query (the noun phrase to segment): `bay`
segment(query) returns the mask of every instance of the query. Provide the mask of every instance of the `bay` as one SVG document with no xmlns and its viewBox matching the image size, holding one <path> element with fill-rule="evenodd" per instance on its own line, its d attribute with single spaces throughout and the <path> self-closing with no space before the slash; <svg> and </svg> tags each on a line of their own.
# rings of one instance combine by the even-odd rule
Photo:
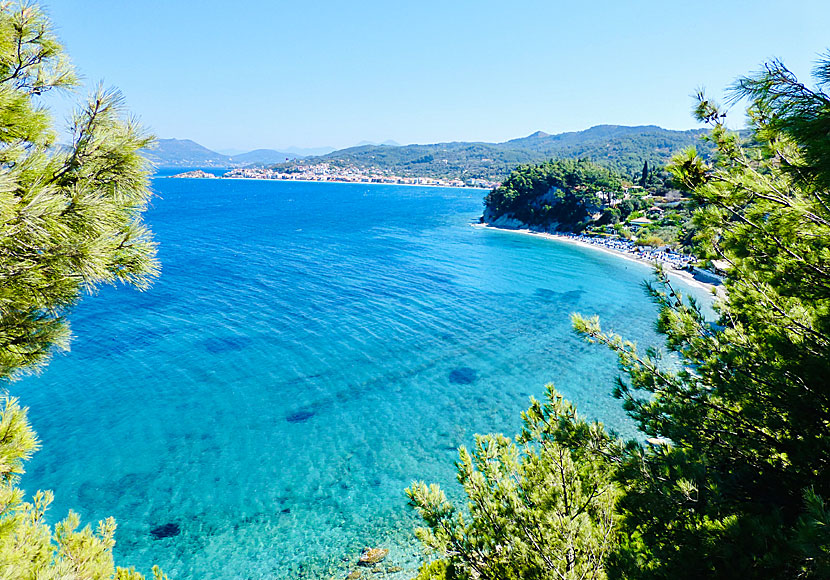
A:
<svg viewBox="0 0 830 580">
<path fill-rule="evenodd" d="M 25 406 L 44 447 L 28 465 L 23 488 L 56 490 L 52 521 L 74 508 L 90 523 L 111 515 L 118 520 L 116 560 L 147 573 L 155 562 L 173 579 L 342 577 L 364 546 L 389 547 L 388 566 L 402 566 L 401 578 L 409 576 L 421 552 L 411 533 L 416 521 L 402 491 L 415 479 L 438 482 L 453 491 L 456 447 L 472 442 L 473 433 L 516 432 L 530 396 L 540 397 L 550 381 L 585 414 L 628 436 L 637 435 L 610 392 L 617 370 L 614 357 L 602 348 L 586 344 L 570 330 L 570 313 L 600 314 L 604 325 L 646 345 L 660 342 L 653 329 L 656 311 L 640 287 L 650 268 L 594 250 L 518 234 L 469 227 L 481 213 L 484 191 L 380 185 L 155 178 L 156 197 L 146 217 L 158 239 L 163 273 L 148 292 L 109 288 L 83 300 L 70 317 L 75 337 L 71 352 L 57 355 L 43 374 L 8 385 Z"/>
</svg>

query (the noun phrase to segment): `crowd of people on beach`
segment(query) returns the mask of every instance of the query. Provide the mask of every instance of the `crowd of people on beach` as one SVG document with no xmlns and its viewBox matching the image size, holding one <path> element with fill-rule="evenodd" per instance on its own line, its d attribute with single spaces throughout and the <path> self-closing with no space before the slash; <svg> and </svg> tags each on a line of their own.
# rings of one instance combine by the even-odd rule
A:
<svg viewBox="0 0 830 580">
<path fill-rule="evenodd" d="M 633 241 L 617 238 L 607 238 L 568 233 L 558 233 L 554 235 L 572 239 L 581 242 L 604 247 L 613 250 L 629 254 L 634 257 L 654 263 L 661 263 L 677 269 L 685 269 L 696 260 L 691 256 L 666 250 L 649 249 L 636 245 Z"/>
</svg>

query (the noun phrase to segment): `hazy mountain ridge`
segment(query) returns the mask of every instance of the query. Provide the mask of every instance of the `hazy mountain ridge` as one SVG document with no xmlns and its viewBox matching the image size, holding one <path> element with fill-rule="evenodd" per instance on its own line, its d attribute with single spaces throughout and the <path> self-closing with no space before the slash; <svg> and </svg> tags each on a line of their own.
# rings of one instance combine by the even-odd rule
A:
<svg viewBox="0 0 830 580">
<path fill-rule="evenodd" d="M 711 152 L 711 145 L 700 138 L 708 131 L 699 129 L 681 131 L 664 129 L 654 125 L 638 126 L 599 125 L 583 131 L 552 134 L 538 131 L 528 136 L 499 143 L 477 142 L 455 142 L 391 147 L 387 145 L 361 145 L 301 160 L 303 166 L 327 163 L 336 167 L 356 166 L 361 168 L 385 171 L 401 176 L 426 177 L 441 177 L 457 179 L 477 178 L 500 180 L 518 165 L 525 163 L 539 163 L 557 157 L 588 159 L 621 172 L 625 175 L 635 175 L 647 160 L 652 167 L 665 165 L 674 153 L 690 146 L 696 146 L 705 156 Z M 274 167 L 288 170 L 297 163 L 282 163 Z"/>
<path fill-rule="evenodd" d="M 233 162 L 247 164 L 271 164 L 278 162 L 300 158 L 301 156 L 293 153 L 280 151 L 269 149 L 258 149 L 242 154 L 238 154 L 231 157 Z"/>
<path fill-rule="evenodd" d="M 296 152 L 260 149 L 232 156 L 213 151 L 189 139 L 160 139 L 155 149 L 147 152 L 147 156 L 161 167 L 202 168 L 217 167 L 269 166 L 282 170 L 290 170 L 298 165 L 311 166 L 326 163 L 334 167 L 352 167 L 389 173 L 403 177 L 420 177 L 501 180 L 519 164 L 540 163 L 553 158 L 577 158 L 590 160 L 630 176 L 637 175 L 646 160 L 652 168 L 665 165 L 672 155 L 689 146 L 696 146 L 705 156 L 711 152 L 711 145 L 700 138 L 707 132 L 704 128 L 682 131 L 664 129 L 653 125 L 641 126 L 599 125 L 583 131 L 549 134 L 540 130 L 528 136 L 499 143 L 461 141 L 431 144 L 393 145 L 389 142 L 382 144 L 364 144 L 318 155 L 304 157 Z"/>
<path fill-rule="evenodd" d="M 145 155 L 159 167 L 203 168 L 208 167 L 228 168 L 249 165 L 265 165 L 284 162 L 302 157 L 295 153 L 278 151 L 269 149 L 259 149 L 233 156 L 225 155 L 209 149 L 189 139 L 158 139 L 155 148 L 145 151 Z"/>
</svg>

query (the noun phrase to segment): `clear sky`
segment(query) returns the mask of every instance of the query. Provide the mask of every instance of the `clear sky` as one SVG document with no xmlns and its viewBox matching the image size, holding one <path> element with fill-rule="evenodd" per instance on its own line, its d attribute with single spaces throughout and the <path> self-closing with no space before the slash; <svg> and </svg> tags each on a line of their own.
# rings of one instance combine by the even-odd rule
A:
<svg viewBox="0 0 830 580">
<path fill-rule="evenodd" d="M 370 0 L 222 0 L 43 0 L 72 59 L 90 87 L 99 81 L 121 88 L 132 111 L 160 137 L 191 138 L 213 149 L 239 149 L 353 145 L 362 140 L 425 143 L 455 140 L 503 141 L 541 130 L 551 133 L 584 129 L 597 124 L 654 124 L 678 130 L 696 126 L 689 114 L 693 89 L 703 85 L 716 97 L 737 76 L 755 70 L 766 60 L 777 56 L 805 80 L 818 54 L 830 48 L 830 3 L 826 0 L 610 1 Z M 61 97 L 57 108 L 67 110 L 69 100 Z M 743 116 L 736 113 L 732 124 L 740 124 Z"/>
</svg>

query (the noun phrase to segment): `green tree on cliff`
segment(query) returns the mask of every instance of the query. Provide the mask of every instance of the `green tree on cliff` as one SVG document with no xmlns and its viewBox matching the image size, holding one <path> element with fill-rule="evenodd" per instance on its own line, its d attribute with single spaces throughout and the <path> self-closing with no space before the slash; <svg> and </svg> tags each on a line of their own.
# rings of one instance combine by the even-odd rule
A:
<svg viewBox="0 0 830 580">
<path fill-rule="evenodd" d="M 501 216 L 508 214 L 529 225 L 549 225 L 555 221 L 566 229 L 576 227 L 589 216 L 589 209 L 595 209 L 600 203 L 598 192 L 619 191 L 622 183 L 620 174 L 586 160 L 556 159 L 537 165 L 522 165 L 513 170 L 504 182 L 485 197 L 485 216 L 487 220 L 494 220 Z"/>
<path fill-rule="evenodd" d="M 120 94 L 100 89 L 76 112 L 71 122 L 72 141 L 69 147 L 58 146 L 50 114 L 38 98 L 47 91 L 72 88 L 77 83 L 73 71 L 43 12 L 35 4 L 0 2 L 0 382 L 43 365 L 55 348 L 67 348 L 69 336 L 66 314 L 84 292 L 92 292 L 99 284 L 122 282 L 145 288 L 158 270 L 152 238 L 140 217 L 149 200 L 148 167 L 138 151 L 153 141 L 132 120 L 124 118 Z M 52 495 L 40 492 L 28 503 L 19 485 L 25 460 L 38 448 L 36 437 L 16 399 L 5 397 L 0 406 L 0 577 L 5 579 L 56 578 L 68 579 L 141 578 L 139 573 L 114 567 L 112 559 L 114 520 L 102 521 L 94 533 L 89 526 L 79 529 L 79 516 L 72 514 L 52 529 L 43 520 Z"/>
</svg>

